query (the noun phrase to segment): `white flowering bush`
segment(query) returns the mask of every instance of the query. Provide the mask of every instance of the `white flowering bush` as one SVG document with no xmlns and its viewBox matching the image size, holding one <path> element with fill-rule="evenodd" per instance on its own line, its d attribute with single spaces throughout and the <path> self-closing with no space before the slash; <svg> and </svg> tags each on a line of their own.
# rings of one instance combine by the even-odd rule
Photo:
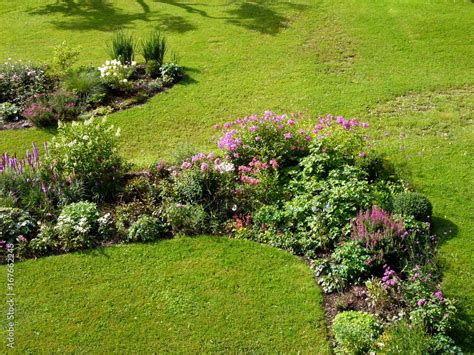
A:
<svg viewBox="0 0 474 355">
<path fill-rule="evenodd" d="M 111 60 L 108 60 L 101 66 L 97 68 L 100 72 L 100 76 L 105 83 L 115 90 L 127 90 L 131 88 L 131 84 L 129 81 L 130 76 L 132 75 L 134 71 L 137 63 L 133 61 L 129 64 L 123 64 L 120 60 L 115 59 Z"/>
<path fill-rule="evenodd" d="M 106 200 L 114 195 L 119 187 L 120 181 L 126 169 L 127 165 L 118 153 L 118 141 L 119 131 L 107 124 L 105 119 L 98 119 L 92 118 L 83 122 L 74 122 L 70 125 L 60 124 L 58 134 L 53 139 L 49 147 L 49 162 L 54 165 L 57 175 L 64 177 L 72 176 L 83 184 L 86 196 L 98 200 Z"/>
<path fill-rule="evenodd" d="M 65 206 L 59 215 L 57 223 L 54 228 L 57 234 L 60 244 L 65 251 L 69 251 L 87 248 L 91 247 L 97 244 L 98 238 L 99 214 L 97 206 L 95 203 L 82 201 Z"/>
</svg>

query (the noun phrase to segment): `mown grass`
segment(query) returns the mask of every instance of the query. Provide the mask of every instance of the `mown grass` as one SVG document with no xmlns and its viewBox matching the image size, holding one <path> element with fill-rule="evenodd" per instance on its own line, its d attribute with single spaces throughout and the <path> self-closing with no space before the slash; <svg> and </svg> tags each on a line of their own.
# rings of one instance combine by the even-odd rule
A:
<svg viewBox="0 0 474 355">
<path fill-rule="evenodd" d="M 305 353 L 329 353 L 324 322 L 324 315 L 320 308 L 321 296 L 309 269 L 304 262 L 286 252 L 252 242 L 233 240 L 223 237 L 200 237 L 168 240 L 150 244 L 119 246 L 101 249 L 90 252 L 51 257 L 17 264 L 15 270 L 16 345 L 15 351 L 19 353 L 110 353 L 183 352 L 187 353 L 206 352 L 261 352 L 268 353 L 301 351 Z"/>
<path fill-rule="evenodd" d="M 110 120 L 122 129 L 123 155 L 139 165 L 147 164 L 161 157 L 168 157 L 178 148 L 211 149 L 212 123 L 269 109 L 281 112 L 301 111 L 310 114 L 331 113 L 368 118 L 379 147 L 410 176 L 415 185 L 434 201 L 435 226 L 444 239 L 440 255 L 445 274 L 444 282 L 449 295 L 458 298 L 463 311 L 460 324 L 454 334 L 466 349 L 474 351 L 471 337 L 474 312 L 473 213 L 473 102 L 474 69 L 472 59 L 474 53 L 471 32 L 474 4 L 468 1 L 452 2 L 448 1 L 428 2 L 420 0 L 375 2 L 366 0 L 348 3 L 344 1 L 294 2 L 255 1 L 249 2 L 210 1 L 203 4 L 170 0 L 114 1 L 86 0 L 79 2 L 28 1 L 14 2 L 3 0 L 0 7 L 1 29 L 0 58 L 8 57 L 48 61 L 53 46 L 66 39 L 72 44 L 83 44 L 81 63 L 101 64 L 106 55 L 104 42 L 111 37 L 111 31 L 119 25 L 138 35 L 156 27 L 167 33 L 170 47 L 176 51 L 189 76 L 185 81 L 151 100 L 148 104 L 111 115 Z M 33 141 L 47 140 L 51 133 L 34 130 L 0 132 L 0 151 L 22 151 Z"/>
</svg>

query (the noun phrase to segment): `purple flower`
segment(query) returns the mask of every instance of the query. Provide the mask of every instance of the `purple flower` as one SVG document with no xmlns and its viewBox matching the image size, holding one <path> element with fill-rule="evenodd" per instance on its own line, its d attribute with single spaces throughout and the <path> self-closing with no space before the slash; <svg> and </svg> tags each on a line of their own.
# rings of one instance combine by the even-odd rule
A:
<svg viewBox="0 0 474 355">
<path fill-rule="evenodd" d="M 364 158 L 366 155 L 366 153 L 365 152 L 361 152 L 360 154 L 359 152 L 359 157 L 360 157 Z"/>
<path fill-rule="evenodd" d="M 284 134 L 284 138 L 287 139 L 293 138 L 292 137 L 292 133 L 290 132 L 288 132 Z"/>
<path fill-rule="evenodd" d="M 370 125 L 368 123 L 364 122 L 362 122 L 361 125 L 362 128 L 366 128 Z"/>
<path fill-rule="evenodd" d="M 295 124 L 295 121 L 293 119 L 289 119 L 287 122 L 290 126 Z"/>
<path fill-rule="evenodd" d="M 421 306 L 425 304 L 426 300 L 424 299 L 420 299 L 417 303 L 418 306 Z"/>
<path fill-rule="evenodd" d="M 209 164 L 204 162 L 204 163 L 201 164 L 201 171 L 205 171 L 209 168 Z"/>
<path fill-rule="evenodd" d="M 224 128 L 228 129 L 229 128 L 233 125 L 232 124 L 231 122 L 227 122 L 224 124 Z"/>
<path fill-rule="evenodd" d="M 434 293 L 434 295 L 438 300 L 443 301 L 444 299 L 444 297 L 443 297 L 441 292 L 439 291 L 438 291 Z"/>
<path fill-rule="evenodd" d="M 187 169 L 192 167 L 192 164 L 189 162 L 186 161 L 182 163 L 181 168 L 183 169 Z"/>
</svg>

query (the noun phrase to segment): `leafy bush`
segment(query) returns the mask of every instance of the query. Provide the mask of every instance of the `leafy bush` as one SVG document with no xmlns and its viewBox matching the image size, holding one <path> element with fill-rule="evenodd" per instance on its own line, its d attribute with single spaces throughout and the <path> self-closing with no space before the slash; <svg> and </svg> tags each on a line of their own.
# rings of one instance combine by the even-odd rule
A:
<svg viewBox="0 0 474 355">
<path fill-rule="evenodd" d="M 50 146 L 50 154 L 49 161 L 54 164 L 55 170 L 59 176 L 65 177 L 73 175 L 78 180 L 83 183 L 86 194 L 96 200 L 103 200 L 114 196 L 120 187 L 120 181 L 126 169 L 127 165 L 117 152 L 118 141 L 117 134 L 113 127 L 108 125 L 104 119 L 91 119 L 81 123 L 75 122 L 71 125 L 64 125 L 60 124 L 58 134 L 54 137 Z"/>
<path fill-rule="evenodd" d="M 431 340 L 424 330 L 423 326 L 409 324 L 405 319 L 397 322 L 390 324 L 384 332 L 380 340 L 383 345 L 382 350 L 384 354 L 425 354 L 429 353 Z"/>
<path fill-rule="evenodd" d="M 19 116 L 21 111 L 19 107 L 16 105 L 9 102 L 5 102 L 0 104 L 0 124 L 3 123 L 7 122 L 16 121 L 17 120 Z"/>
<path fill-rule="evenodd" d="M 27 237 L 32 235 L 36 228 L 35 222 L 30 215 L 26 212 L 20 209 L 16 208 L 12 208 L 0 207 L 0 240 L 3 240 L 9 243 L 15 243 L 19 236 Z"/>
<path fill-rule="evenodd" d="M 346 311 L 336 315 L 332 326 L 332 330 L 340 350 L 345 353 L 358 354 L 367 352 L 374 344 L 380 332 L 380 328 L 374 316 L 368 313 L 357 311 Z"/>
<path fill-rule="evenodd" d="M 170 85 L 177 82 L 178 81 L 183 77 L 184 73 L 184 68 L 175 63 L 171 62 L 169 63 L 163 64 L 160 68 L 161 77 L 164 85 Z"/>
<path fill-rule="evenodd" d="M 98 230 L 98 222 L 99 214 L 96 203 L 91 202 L 77 202 L 64 207 L 59 216 L 55 228 L 60 244 L 65 251 L 69 251 L 87 248 L 89 248 L 97 244 L 99 237 L 97 232 Z"/>
<path fill-rule="evenodd" d="M 132 36 L 123 31 L 115 32 L 111 41 L 108 45 L 109 54 L 111 58 L 116 59 L 119 61 L 127 64 L 131 64 L 134 59 L 134 53 L 136 45 L 134 40 Z"/>
<path fill-rule="evenodd" d="M 74 47 L 68 46 L 66 41 L 63 41 L 62 43 L 54 48 L 54 53 L 51 68 L 53 74 L 60 77 L 64 77 L 72 71 L 74 65 L 77 61 L 81 51 L 83 47 L 79 46 Z"/>
<path fill-rule="evenodd" d="M 65 89 L 71 92 L 79 97 L 82 101 L 87 102 L 91 99 L 105 93 L 105 88 L 103 84 L 99 74 L 94 71 L 81 71 L 73 73 L 67 77 L 64 81 L 64 85 Z"/>
<path fill-rule="evenodd" d="M 136 222 L 132 224 L 128 232 L 128 241 L 136 242 L 137 241 L 142 241 L 144 242 L 151 241 L 162 238 L 167 231 L 166 226 L 158 218 L 146 215 L 141 215 Z"/>
<path fill-rule="evenodd" d="M 42 94 L 50 90 L 52 84 L 51 80 L 47 77 L 43 66 L 37 65 L 30 63 L 26 63 L 19 61 L 15 62 L 9 61 L 3 64 L 0 64 L 0 103 L 5 102 L 9 102 L 16 105 L 21 108 L 24 108 L 31 98 L 37 95 Z"/>
<path fill-rule="evenodd" d="M 147 64 L 151 61 L 154 61 L 158 66 L 158 68 L 163 65 L 164 57 L 167 51 L 167 47 L 165 37 L 158 31 L 153 31 L 147 39 L 142 42 L 142 50 L 143 56 Z"/>
<path fill-rule="evenodd" d="M 187 205 L 171 203 L 165 208 L 165 215 L 167 220 L 171 227 L 174 234 L 196 235 L 206 231 L 206 223 L 207 215 L 204 209 L 201 205 L 197 205 L 189 204 Z"/>
<path fill-rule="evenodd" d="M 128 64 L 123 64 L 120 60 L 114 59 L 110 61 L 108 59 L 104 65 L 98 68 L 100 72 L 100 76 L 103 81 L 111 88 L 115 90 L 128 90 L 131 88 L 131 84 L 128 80 L 135 70 L 136 62 L 133 61 Z"/>
<path fill-rule="evenodd" d="M 393 199 L 393 204 L 394 212 L 400 214 L 409 216 L 413 216 L 416 220 L 423 221 L 427 221 L 431 220 L 432 212 L 432 205 L 428 198 L 424 195 L 420 193 L 412 192 L 407 192 L 395 195 Z"/>
</svg>

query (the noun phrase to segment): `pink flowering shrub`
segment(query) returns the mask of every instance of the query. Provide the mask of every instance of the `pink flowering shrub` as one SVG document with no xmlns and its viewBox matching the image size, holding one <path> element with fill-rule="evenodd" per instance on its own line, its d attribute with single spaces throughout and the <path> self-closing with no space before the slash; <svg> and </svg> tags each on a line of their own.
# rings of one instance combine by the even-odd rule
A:
<svg viewBox="0 0 474 355">
<path fill-rule="evenodd" d="M 226 153 L 226 158 L 241 164 L 247 164 L 254 158 L 264 161 L 277 160 L 282 167 L 291 166 L 297 164 L 299 158 L 307 155 L 310 141 L 325 134 L 330 126 L 339 126 L 348 132 L 359 127 L 368 127 L 367 123 L 360 123 L 357 119 L 346 120 L 341 116 L 335 117 L 331 115 L 319 118 L 312 126 L 310 121 L 304 121 L 302 114 L 280 115 L 267 110 L 262 116 L 252 115 L 225 123 L 222 127 L 216 124 L 215 129 L 222 129 L 222 136 L 217 140 L 218 147 Z"/>
<path fill-rule="evenodd" d="M 60 121 L 66 122 L 71 121 L 77 118 L 81 112 L 82 108 L 77 98 L 73 96 L 63 95 L 61 94 L 51 95 L 52 96 L 37 95 L 23 112 L 23 116 L 26 118 L 36 126 L 41 127 L 55 126 Z"/>
</svg>

